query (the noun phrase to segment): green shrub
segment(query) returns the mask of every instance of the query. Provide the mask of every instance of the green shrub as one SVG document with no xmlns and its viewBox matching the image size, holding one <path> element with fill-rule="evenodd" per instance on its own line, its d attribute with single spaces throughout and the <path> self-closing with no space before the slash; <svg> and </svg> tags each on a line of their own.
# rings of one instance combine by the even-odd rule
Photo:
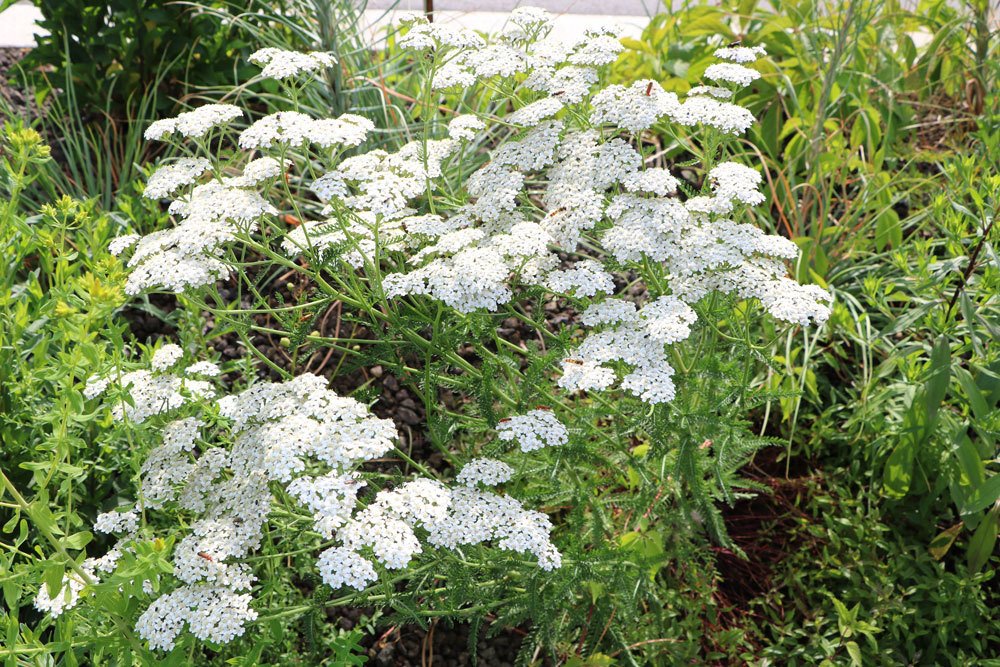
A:
<svg viewBox="0 0 1000 667">
<path fill-rule="evenodd" d="M 604 657 L 633 665 L 698 652 L 703 617 L 719 613 L 711 601 L 710 543 L 733 550 L 720 509 L 761 489 L 739 471 L 771 439 L 757 435 L 745 416 L 772 397 L 760 384 L 774 332 L 824 322 L 828 293 L 786 277 L 797 246 L 737 220 L 762 199 L 760 173 L 730 159 L 753 116 L 741 107 L 696 93 L 683 102 L 650 81 L 602 87 L 597 67 L 611 62 L 622 47 L 603 30 L 585 34 L 550 66 L 533 52 L 548 20 L 518 13 L 523 31 L 490 40 L 416 20 L 406 35 L 421 82 L 419 135 L 395 151 L 354 152 L 377 127 L 353 113 L 317 121 L 300 112 L 304 91 L 334 65 L 330 56 L 265 49 L 251 56 L 289 107 L 243 125 L 243 108 L 209 104 L 148 126 L 145 138 L 170 144 L 187 157 L 166 160 L 146 183 L 146 199 L 170 198 L 175 227 L 111 244 L 127 259 L 126 295 L 169 292 L 194 321 L 207 312 L 219 331 L 233 332 L 274 381 L 222 378 L 196 339 L 93 367 L 85 389 L 89 407 L 113 421 L 105 436 L 130 445 L 120 468 L 130 472 L 108 500 L 121 508 L 95 517 L 95 529 L 121 536 L 106 558 L 96 553 L 69 570 L 61 552 L 47 559 L 36 603 L 57 641 L 74 629 L 92 658 L 135 650 L 146 661 L 282 655 L 285 645 L 271 634 L 246 631 L 253 624 L 305 622 L 327 607 L 373 604 L 413 623 L 435 618 L 532 625 L 522 655 L 545 651 L 556 660 Z M 414 429 L 444 460 L 435 468 L 414 455 L 392 423 L 371 416 L 366 372 L 375 367 L 398 378 L 424 414 Z M 679 127 L 691 143 L 697 177 L 682 181 L 660 167 L 640 137 L 652 127 Z M 463 115 L 441 116 L 438 89 L 475 71 Z M 357 400 L 334 395 L 310 365 L 334 354 L 333 379 L 358 374 Z M 735 88 L 755 70 L 720 63 L 720 84 Z M 325 315 L 335 307 L 348 328 L 324 329 Z M 507 325 L 525 332 L 520 346 L 499 333 Z M 551 319 L 548 301 L 561 302 L 565 317 Z M 264 353 L 261 334 L 278 343 Z"/>
<path fill-rule="evenodd" d="M 805 509 L 810 519 L 791 537 L 800 545 L 782 565 L 775 590 L 754 606 L 762 618 L 756 625 L 761 651 L 758 665 L 891 665 L 914 664 L 955 665 L 985 664 L 981 661 L 993 657 L 1000 638 L 995 621 L 996 594 L 991 589 L 995 573 L 971 574 L 936 560 L 922 544 L 915 544 L 892 527 L 892 517 L 871 503 L 862 489 L 831 480 L 828 488 L 815 487 Z M 832 469 L 827 473 L 830 480 L 844 477 L 847 471 Z"/>
<path fill-rule="evenodd" d="M 166 0 L 35 0 L 43 16 L 38 25 L 49 33 L 41 37 L 22 65 L 28 68 L 41 70 L 35 83 L 39 90 L 53 94 L 72 92 L 75 107 L 93 123 L 147 121 L 127 114 L 134 109 L 129 105 L 154 90 L 158 93 L 152 114 L 168 111 L 175 105 L 174 100 L 201 88 L 232 83 L 235 73 L 229 65 L 247 46 L 246 36 L 219 21 L 211 10 L 227 8 L 227 0 L 189 3 Z"/>
</svg>

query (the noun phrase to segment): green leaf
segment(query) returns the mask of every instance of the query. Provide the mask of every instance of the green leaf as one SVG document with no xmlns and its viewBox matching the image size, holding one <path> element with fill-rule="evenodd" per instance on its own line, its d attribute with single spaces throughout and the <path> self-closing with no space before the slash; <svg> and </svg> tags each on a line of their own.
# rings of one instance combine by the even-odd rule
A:
<svg viewBox="0 0 1000 667">
<path fill-rule="evenodd" d="M 845 644 L 845 648 L 846 648 L 851 660 L 852 665 L 860 666 L 863 664 L 861 650 L 857 643 L 853 641 L 850 641 Z"/>
<path fill-rule="evenodd" d="M 43 579 L 49 596 L 54 599 L 58 595 L 62 588 L 62 584 L 64 576 L 64 567 L 62 563 L 51 563 L 44 569 Z"/>
<path fill-rule="evenodd" d="M 624 37 L 620 39 L 622 45 L 629 49 L 652 54 L 653 50 L 651 46 L 644 42 L 630 37 Z"/>
<path fill-rule="evenodd" d="M 969 543 L 967 555 L 968 569 L 973 573 L 978 572 L 989 559 L 996 544 L 998 533 L 998 511 L 995 507 L 987 515 L 975 532 Z"/>
<path fill-rule="evenodd" d="M 915 447 L 913 441 L 909 439 L 904 439 L 896 447 L 890 455 L 886 463 L 883 476 L 884 489 L 890 498 L 902 498 L 909 490 L 912 479 L 912 474 L 915 455 Z"/>
<path fill-rule="evenodd" d="M 93 538 L 93 534 L 88 531 L 81 531 L 67 537 L 62 540 L 62 541 L 66 549 L 83 549 Z"/>
<path fill-rule="evenodd" d="M 586 585 L 591 597 L 592 604 L 596 604 L 598 600 L 602 599 L 606 593 L 606 588 L 602 583 L 594 581 L 587 581 Z"/>
<path fill-rule="evenodd" d="M 989 478 L 981 485 L 972 491 L 962 509 L 962 514 L 970 514 L 981 510 L 995 503 L 1000 497 L 1000 473 Z"/>
<path fill-rule="evenodd" d="M 960 522 L 959 523 L 943 531 L 936 537 L 931 542 L 928 549 L 932 557 L 936 560 L 940 560 L 948 551 L 964 527 L 964 523 Z"/>
<path fill-rule="evenodd" d="M 9 610 L 16 610 L 20 599 L 21 591 L 21 584 L 14 579 L 9 579 L 4 581 L 2 586 L 4 602 Z"/>
<path fill-rule="evenodd" d="M 892 208 L 884 210 L 876 219 L 875 223 L 875 240 L 876 248 L 880 251 L 891 245 L 893 248 L 897 248 L 901 245 L 902 237 L 902 228 L 898 215 Z"/>
<path fill-rule="evenodd" d="M 969 371 L 963 368 L 955 368 L 955 374 L 957 379 L 969 402 L 970 407 L 974 416 L 979 420 L 983 420 L 987 419 L 991 412 L 983 394 L 979 389 L 973 377 Z"/>
<path fill-rule="evenodd" d="M 929 424 L 936 418 L 938 410 L 947 392 L 950 379 L 950 341 L 945 335 L 940 336 L 933 349 L 931 355 L 930 375 L 925 384 L 924 404 Z"/>
<path fill-rule="evenodd" d="M 20 517 L 20 509 L 21 508 L 17 507 L 13 509 L 13 514 L 10 519 L 7 523 L 3 525 L 2 530 L 5 533 L 11 533 L 14 529 Z"/>
</svg>

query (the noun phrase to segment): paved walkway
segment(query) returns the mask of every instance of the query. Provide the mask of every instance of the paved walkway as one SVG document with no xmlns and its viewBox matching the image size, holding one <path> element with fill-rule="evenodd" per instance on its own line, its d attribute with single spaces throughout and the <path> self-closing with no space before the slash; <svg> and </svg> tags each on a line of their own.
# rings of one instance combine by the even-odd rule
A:
<svg viewBox="0 0 1000 667">
<path fill-rule="evenodd" d="M 434 0 L 435 19 L 443 23 L 454 22 L 466 27 L 487 32 L 494 31 L 503 24 L 510 9 L 522 5 L 545 6 L 555 17 L 554 33 L 558 35 L 580 34 L 585 28 L 606 25 L 610 22 L 621 25 L 626 35 L 637 38 L 648 21 L 648 16 L 663 5 L 657 0 L 529 0 L 525 2 L 517 0 Z M 34 23 L 42 15 L 32 4 L 18 3 L 0 14 L 0 47 L 30 47 L 34 45 L 34 34 L 42 32 Z M 399 11 L 423 11 L 423 0 L 368 0 L 364 14 L 367 29 L 375 39 L 379 32 Z"/>
<path fill-rule="evenodd" d="M 519 6 L 536 6 L 545 8 L 555 15 L 567 13 L 593 15 L 644 16 L 655 14 L 664 7 L 662 0 L 433 0 L 434 11 L 483 12 L 507 12 Z M 366 7 L 373 10 L 378 9 L 396 8 L 403 10 L 424 10 L 424 0 L 368 0 Z"/>
<path fill-rule="evenodd" d="M 17 3 L 0 14 L 0 47 L 30 47 L 35 45 L 34 34 L 41 31 L 34 25 L 36 20 L 42 15 L 33 5 Z"/>
</svg>

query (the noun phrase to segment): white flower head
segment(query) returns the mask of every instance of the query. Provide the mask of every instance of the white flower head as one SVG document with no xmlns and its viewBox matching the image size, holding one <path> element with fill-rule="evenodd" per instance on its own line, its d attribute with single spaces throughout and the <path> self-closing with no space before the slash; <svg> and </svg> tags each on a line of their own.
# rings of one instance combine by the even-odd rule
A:
<svg viewBox="0 0 1000 667">
<path fill-rule="evenodd" d="M 633 132 L 649 129 L 661 118 L 676 112 L 680 105 L 676 94 L 664 91 L 660 84 L 651 80 L 640 80 L 627 87 L 617 85 L 609 86 L 595 95 L 592 100 L 594 110 L 590 118 L 594 124 L 610 123 Z"/>
<path fill-rule="evenodd" d="M 757 170 L 734 162 L 723 162 L 714 167 L 709 173 L 709 179 L 716 198 L 723 201 L 730 202 L 737 201 L 750 206 L 758 205 L 764 202 L 765 198 L 758 188 L 762 182 L 762 176 Z"/>
<path fill-rule="evenodd" d="M 617 378 L 615 371 L 604 364 L 619 361 L 631 366 L 633 370 L 621 377 L 621 387 L 650 404 L 668 402 L 674 398 L 675 390 L 672 378 L 674 371 L 667 358 L 663 345 L 680 341 L 690 336 L 690 327 L 697 318 L 693 309 L 675 297 L 665 295 L 636 312 L 634 304 L 618 299 L 612 299 L 591 306 L 583 314 L 582 321 L 591 326 L 605 326 L 604 330 L 589 334 L 571 357 L 563 360 L 564 373 L 558 382 L 559 386 L 576 391 L 601 390 L 611 387 Z"/>
<path fill-rule="evenodd" d="M 99 532 L 113 534 L 130 534 L 135 532 L 138 527 L 138 515 L 134 509 L 123 512 L 113 511 L 100 514 L 97 518 L 94 525 L 94 529 Z"/>
<path fill-rule="evenodd" d="M 159 371 L 164 371 L 176 364 L 183 356 L 183 350 L 177 344 L 168 344 L 161 347 L 154 352 L 151 363 L 153 369 Z"/>
<path fill-rule="evenodd" d="M 195 376 L 216 377 L 221 374 L 221 370 L 215 363 L 208 361 L 200 361 L 188 366 L 185 370 L 185 374 L 189 376 Z"/>
<path fill-rule="evenodd" d="M 747 86 L 755 80 L 760 78 L 760 72 L 735 63 L 717 63 L 709 66 L 705 72 L 705 77 L 713 81 L 731 83 L 741 86 Z"/>
<path fill-rule="evenodd" d="M 496 429 L 498 436 L 501 440 L 509 441 L 513 440 L 517 442 L 522 452 L 530 452 L 544 447 L 565 445 L 568 441 L 568 432 L 566 428 L 555 416 L 551 410 L 540 408 L 526 413 L 501 420 Z"/>
<path fill-rule="evenodd" d="M 730 46 L 717 49 L 713 54 L 718 58 L 731 61 L 737 63 L 746 63 L 755 61 L 757 58 L 766 54 L 765 48 L 760 45 L 752 47 L 738 46 Z"/>
<path fill-rule="evenodd" d="M 357 590 L 363 590 L 372 582 L 378 579 L 372 562 L 349 549 L 342 547 L 332 547 L 321 553 L 317 563 L 317 568 L 324 583 L 335 589 L 348 586 Z"/>
<path fill-rule="evenodd" d="M 474 139 L 479 131 L 485 129 L 486 125 L 481 119 L 471 113 L 457 116 L 449 122 L 448 127 L 449 136 L 453 139 L 458 140 L 470 140 Z"/>
<path fill-rule="evenodd" d="M 733 97 L 733 91 L 729 89 L 716 86 L 697 86 L 690 89 L 687 94 L 689 97 L 694 96 L 707 96 L 714 97 L 718 99 L 728 99 Z"/>
<path fill-rule="evenodd" d="M 660 196 L 665 196 L 675 193 L 679 186 L 679 181 L 665 168 L 649 168 L 644 170 L 633 172 L 624 176 L 621 183 L 628 192 L 642 192 L 654 194 Z"/>
<path fill-rule="evenodd" d="M 137 243 L 141 237 L 136 234 L 129 234 L 116 237 L 109 243 L 108 250 L 114 256 L 118 256 L 127 249 Z"/>
<path fill-rule="evenodd" d="M 304 73 L 311 73 L 336 65 L 336 59 L 331 53 L 321 52 L 314 52 L 304 53 L 273 48 L 263 48 L 253 53 L 249 58 L 250 62 L 262 67 L 261 76 L 265 78 L 284 79 Z"/>
<path fill-rule="evenodd" d="M 601 263 L 591 259 L 586 259 L 578 262 L 568 269 L 552 271 L 545 278 L 545 286 L 555 292 L 568 293 L 573 293 L 578 297 L 592 297 L 599 293 L 611 294 L 614 290 L 614 284 L 613 277 L 606 271 Z"/>
<path fill-rule="evenodd" d="M 236 106 L 225 104 L 209 104 L 171 118 L 158 120 L 151 124 L 144 133 L 144 137 L 148 140 L 161 140 L 176 132 L 187 138 L 200 138 L 204 136 L 215 127 L 223 126 L 234 120 L 243 116 L 243 111 Z"/>
<path fill-rule="evenodd" d="M 204 158 L 182 158 L 163 166 L 158 169 L 151 175 L 143 192 L 143 196 L 150 199 L 159 199 L 173 195 L 176 191 L 185 186 L 194 183 L 207 171 L 211 168 L 211 162 Z"/>
<path fill-rule="evenodd" d="M 688 96 L 680 106 L 670 112 L 670 116 L 673 121 L 682 125 L 691 126 L 701 123 L 714 127 L 726 133 L 735 134 L 740 134 L 746 131 L 755 121 L 754 117 L 749 110 L 741 106 L 727 102 L 721 101 L 709 95 L 696 94 Z"/>
<path fill-rule="evenodd" d="M 516 125 L 529 126 L 533 126 L 538 125 L 541 121 L 549 118 L 557 114 L 564 106 L 562 102 L 556 97 L 547 97 L 531 103 L 517 110 L 508 117 L 509 122 Z"/>
<path fill-rule="evenodd" d="M 495 486 L 509 480 L 513 475 L 514 471 L 510 466 L 496 459 L 484 458 L 477 458 L 471 460 L 464 466 L 456 477 L 456 481 L 470 487 L 480 484 L 487 486 Z"/>
</svg>

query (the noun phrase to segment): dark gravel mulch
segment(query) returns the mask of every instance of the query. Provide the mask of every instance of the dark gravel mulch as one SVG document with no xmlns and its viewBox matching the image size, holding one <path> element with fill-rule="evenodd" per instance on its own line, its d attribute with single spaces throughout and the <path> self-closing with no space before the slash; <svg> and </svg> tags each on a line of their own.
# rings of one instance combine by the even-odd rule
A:
<svg viewBox="0 0 1000 667">
<path fill-rule="evenodd" d="M 32 97 L 16 85 L 17 75 L 13 70 L 17 63 L 28 53 L 30 49 L 0 47 L 0 99 L 2 97 L 4 112 L 8 110 L 16 117 L 25 117 L 37 115 L 37 108 Z"/>
<path fill-rule="evenodd" d="M 10 70 L 28 53 L 28 49 L 16 49 L 0 47 L 0 96 L 17 116 L 28 108 L 28 101 L 24 92 L 11 85 L 12 72 Z"/>
</svg>

